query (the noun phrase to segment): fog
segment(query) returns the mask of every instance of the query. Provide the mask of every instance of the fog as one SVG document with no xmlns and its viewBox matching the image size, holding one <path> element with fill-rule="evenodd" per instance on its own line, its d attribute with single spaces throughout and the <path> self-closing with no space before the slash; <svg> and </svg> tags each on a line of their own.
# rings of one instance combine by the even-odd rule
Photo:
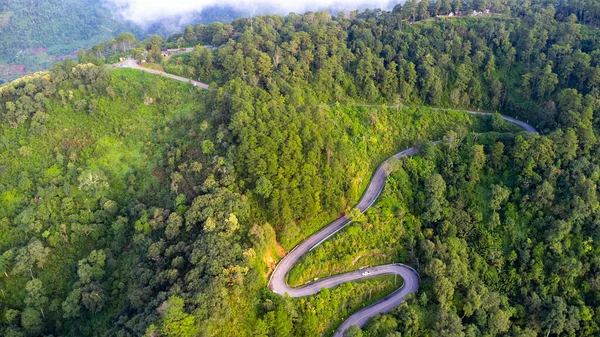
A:
<svg viewBox="0 0 600 337">
<path fill-rule="evenodd" d="M 260 14 L 269 13 L 286 14 L 290 12 L 302 13 L 308 11 L 314 11 L 323 9 L 348 10 L 360 8 L 390 8 L 390 0 L 347 0 L 343 1 L 337 0 L 261 0 L 257 1 L 249 0 L 199 0 L 195 1 L 181 0 L 105 0 L 109 6 L 125 18 L 142 26 L 154 23 L 161 19 L 174 18 L 200 12 L 204 9 L 217 6 L 234 8 L 248 14 Z"/>
</svg>

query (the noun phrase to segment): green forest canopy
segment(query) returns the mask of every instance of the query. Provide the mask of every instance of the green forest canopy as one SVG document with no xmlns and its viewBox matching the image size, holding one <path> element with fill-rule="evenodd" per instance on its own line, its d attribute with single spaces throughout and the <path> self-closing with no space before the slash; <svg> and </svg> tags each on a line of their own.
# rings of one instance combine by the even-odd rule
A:
<svg viewBox="0 0 600 337">
<path fill-rule="evenodd" d="M 0 3 L 0 33 L 2 37 L 0 41 L 0 80 L 10 80 L 20 75 L 11 65 L 24 65 L 27 72 L 31 72 L 50 67 L 57 57 L 69 54 L 81 47 L 89 47 L 99 42 L 109 40 L 121 32 L 132 29 L 129 25 L 114 18 L 110 10 L 96 0 L 47 0 L 43 1 L 11 0 Z"/>
<path fill-rule="evenodd" d="M 22 75 L 49 68 L 57 61 L 66 57 L 75 58 L 78 48 L 89 48 L 96 44 L 106 44 L 110 52 L 116 52 L 122 38 L 121 33 L 132 31 L 138 37 L 148 34 L 171 34 L 181 26 L 181 22 L 199 22 L 228 21 L 243 15 L 240 11 L 227 7 L 215 6 L 206 8 L 198 13 L 189 13 L 183 17 L 165 19 L 155 22 L 147 22 L 144 27 L 134 25 L 118 13 L 115 7 L 110 7 L 105 0 L 12 0 L 0 2 L 0 72 L 0 83 L 12 80 Z"/>
<path fill-rule="evenodd" d="M 313 252 L 293 275 L 298 282 L 355 267 L 356 263 L 403 262 L 416 267 L 423 279 L 419 294 L 389 315 L 378 317 L 363 331 L 353 330 L 354 336 L 486 336 L 597 335 L 600 306 L 597 184 L 598 172 L 599 34 L 578 22 L 593 25 L 593 3 L 535 1 L 527 4 L 499 1 L 492 3 L 495 15 L 472 18 L 427 19 L 448 6 L 477 7 L 487 3 L 410 2 L 393 10 L 331 15 L 326 12 L 259 17 L 220 24 L 187 28 L 183 35 L 189 44 L 210 43 L 221 46 L 213 52 L 199 47 L 188 55 L 165 60 L 165 69 L 214 84 L 209 92 L 128 69 L 109 70 L 90 64 L 61 63 L 44 73 L 0 87 L 0 276 L 0 328 L 5 336 L 65 335 L 70 336 L 313 336 L 330 334 L 347 314 L 394 288 L 393 279 L 385 278 L 358 284 L 347 284 L 303 300 L 280 297 L 266 290 L 266 276 L 280 254 L 279 242 L 287 249 L 354 205 L 377 163 L 399 149 L 421 142 L 422 156 L 403 160 L 376 207 L 354 226 Z M 420 105 L 486 109 L 516 116 L 544 130 L 544 135 L 516 134 L 497 118 L 476 118 L 460 112 L 433 110 Z M 80 56 L 87 61 L 102 64 L 106 56 L 96 50 Z M 164 44 L 155 38 L 139 46 L 149 52 Z M 425 140 L 446 139 L 438 148 Z"/>
</svg>

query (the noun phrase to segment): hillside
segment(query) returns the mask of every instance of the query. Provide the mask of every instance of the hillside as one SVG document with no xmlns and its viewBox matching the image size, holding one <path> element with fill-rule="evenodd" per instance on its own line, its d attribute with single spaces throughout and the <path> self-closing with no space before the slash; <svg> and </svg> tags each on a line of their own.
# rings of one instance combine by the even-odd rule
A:
<svg viewBox="0 0 600 337">
<path fill-rule="evenodd" d="M 205 23 L 220 21 L 228 22 L 243 15 L 240 11 L 228 7 L 212 6 L 197 12 L 148 22 L 143 25 L 137 25 L 127 20 L 115 7 L 105 0 L 50 0 L 44 1 L 13 0 L 0 3 L 0 84 L 39 70 L 50 68 L 54 63 L 68 58 L 77 59 L 77 49 L 89 48 L 98 43 L 110 41 L 125 32 L 132 32 L 140 39 L 149 34 L 168 35 L 180 30 L 186 22 Z"/>
<path fill-rule="evenodd" d="M 345 215 L 354 222 L 305 255 L 286 280 L 294 286 L 381 263 L 405 263 L 421 276 L 419 291 L 399 307 L 373 318 L 364 328 L 350 327 L 345 336 L 596 336 L 600 331 L 600 254 L 598 184 L 600 177 L 598 130 L 600 118 L 600 37 L 587 13 L 589 2 L 557 6 L 544 0 L 521 4 L 498 0 L 491 15 L 434 18 L 448 6 L 484 6 L 440 0 L 436 2 L 409 2 L 390 11 L 372 10 L 331 15 L 327 12 L 262 16 L 230 22 L 190 26 L 169 40 L 153 37 L 121 52 L 142 61 L 138 67 L 158 69 L 210 84 L 209 90 L 137 69 L 104 66 L 110 42 L 81 54 L 82 65 L 71 61 L 0 87 L 0 334 L 6 336 L 253 336 L 296 337 L 331 336 L 347 317 L 397 289 L 404 281 L 390 276 L 367 277 L 324 290 L 312 296 L 293 298 L 272 292 L 267 286 L 272 271 L 283 256 L 317 230 Z M 410 146 L 420 153 L 392 161 L 383 193 L 364 216 L 355 207 L 381 161 Z M 530 134 L 506 123 L 500 114 L 476 115 L 463 111 L 478 109 L 516 117 L 543 132 Z M 193 51 L 163 58 L 161 48 L 180 40 L 187 45 L 212 44 L 215 48 L 195 47 Z"/>
<path fill-rule="evenodd" d="M 98 42 L 109 40 L 124 31 L 130 29 L 128 25 L 115 19 L 110 10 L 106 8 L 97 0 L 85 0 L 81 1 L 67 0 L 32 1 L 24 0 L 11 0 L 0 4 L 0 33 L 2 37 L 0 41 L 0 79 L 5 81 L 16 77 L 20 75 L 48 67 L 66 55 L 76 56 L 77 48 L 89 47 Z"/>
</svg>

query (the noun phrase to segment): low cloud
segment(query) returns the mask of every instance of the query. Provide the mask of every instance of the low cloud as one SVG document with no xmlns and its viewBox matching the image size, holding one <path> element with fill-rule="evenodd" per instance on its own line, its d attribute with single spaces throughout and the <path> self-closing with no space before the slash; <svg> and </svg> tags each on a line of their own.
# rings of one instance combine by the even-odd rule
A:
<svg viewBox="0 0 600 337">
<path fill-rule="evenodd" d="M 195 1 L 183 0 L 106 0 L 108 4 L 125 18 L 139 25 L 145 26 L 156 22 L 160 20 L 186 16 L 192 13 L 198 13 L 205 9 L 213 7 L 230 7 L 248 14 L 260 14 L 269 13 L 286 14 L 290 12 L 302 13 L 308 11 L 314 11 L 324 9 L 349 10 L 360 8 L 390 8 L 390 0 L 308 0 L 262 0 L 258 1 L 248 0 L 199 0 Z"/>
</svg>

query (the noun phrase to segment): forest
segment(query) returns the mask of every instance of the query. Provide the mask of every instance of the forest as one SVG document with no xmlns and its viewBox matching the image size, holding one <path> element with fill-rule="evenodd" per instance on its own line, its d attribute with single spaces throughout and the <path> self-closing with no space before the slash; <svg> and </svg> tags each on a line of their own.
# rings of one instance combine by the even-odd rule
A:
<svg viewBox="0 0 600 337">
<path fill-rule="evenodd" d="M 72 1 L 56 0 L 35 1 L 23 0 L 12 0 L 0 2 L 0 33 L 2 37 L 0 41 L 0 81 L 11 80 L 25 73 L 29 73 L 48 68 L 61 56 L 71 54 L 79 48 L 84 47 L 90 47 L 95 44 L 110 39 L 119 33 L 135 28 L 130 25 L 115 18 L 109 9 L 105 7 L 97 0 Z"/>
<path fill-rule="evenodd" d="M 336 217 L 352 210 L 378 162 L 409 146 L 419 146 L 420 155 L 400 160 L 378 202 L 364 216 L 305 257 L 288 278 L 292 285 L 367 265 L 402 262 L 417 268 L 422 280 L 419 293 L 387 315 L 378 316 L 362 329 L 352 328 L 347 336 L 596 336 L 600 331 L 600 257 L 597 184 L 600 177 L 598 131 L 600 104 L 600 35 L 596 30 L 599 6 L 593 1 L 409 1 L 391 9 L 333 14 L 322 12 L 236 19 L 229 24 L 187 25 L 182 33 L 166 39 L 154 36 L 140 42 L 130 33 L 79 53 L 79 62 L 58 63 L 50 70 L 0 86 L 0 334 L 6 336 L 330 336 L 345 317 L 397 288 L 401 280 L 383 276 L 324 290 L 312 297 L 295 299 L 271 293 L 266 287 L 268 274 L 286 251 Z M 209 91 L 130 69 L 106 69 L 105 64 L 127 55 L 169 72 L 211 84 Z M 541 134 L 526 134 L 503 122 L 499 115 L 477 117 L 460 110 L 479 109 L 514 116 L 539 128 Z M 162 58 L 161 47 L 197 46 L 192 52 Z M 488 16 L 435 17 L 453 11 L 489 10 Z"/>
<path fill-rule="evenodd" d="M 10 0 L 0 2 L 0 82 L 4 83 L 23 75 L 50 68 L 55 63 L 66 58 L 76 58 L 76 51 L 80 48 L 90 48 L 94 45 L 106 43 L 110 46 L 115 46 L 109 42 L 119 39 L 120 34 L 130 31 L 139 38 L 151 34 L 168 35 L 178 31 L 184 22 L 206 23 L 215 22 L 230 22 L 234 19 L 243 15 L 240 11 L 230 7 L 210 6 L 201 11 L 159 20 L 155 19 L 143 26 L 136 25 L 120 15 L 117 9 L 104 0 L 46 0 L 42 1 L 24 0 Z"/>
</svg>

